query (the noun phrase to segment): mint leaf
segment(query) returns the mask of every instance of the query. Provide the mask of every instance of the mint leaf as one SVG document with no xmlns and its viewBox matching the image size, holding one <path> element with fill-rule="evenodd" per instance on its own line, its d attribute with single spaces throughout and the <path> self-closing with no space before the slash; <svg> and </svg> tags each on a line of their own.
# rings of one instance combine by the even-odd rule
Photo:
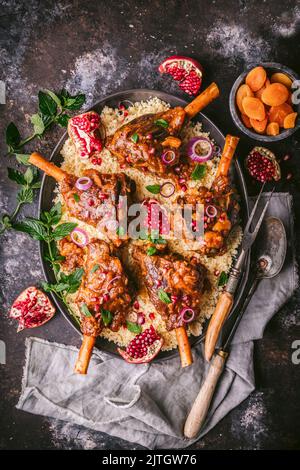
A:
<svg viewBox="0 0 300 470">
<path fill-rule="evenodd" d="M 147 255 L 151 256 L 155 254 L 157 251 L 158 250 L 154 247 L 149 247 L 147 250 Z"/>
<path fill-rule="evenodd" d="M 21 139 L 19 131 L 15 124 L 12 122 L 7 126 L 6 133 L 6 143 L 8 146 L 10 151 L 16 148 L 20 142 Z"/>
<path fill-rule="evenodd" d="M 167 121 L 163 119 L 159 119 L 155 121 L 154 124 L 160 127 L 167 128 L 168 128 L 169 125 Z"/>
<path fill-rule="evenodd" d="M 67 114 L 62 114 L 58 116 L 57 115 L 56 121 L 59 125 L 59 126 L 63 127 L 67 127 L 68 126 L 68 122 L 70 118 Z"/>
<path fill-rule="evenodd" d="M 104 325 L 106 326 L 110 324 L 113 318 L 112 314 L 109 310 L 101 309 L 101 314 Z"/>
<path fill-rule="evenodd" d="M 33 239 L 40 240 L 45 240 L 47 239 L 47 235 L 46 230 L 42 222 L 36 219 L 29 219 L 29 218 L 19 222 L 13 223 L 12 226 L 15 230 L 29 234 Z"/>
<path fill-rule="evenodd" d="M 99 264 L 95 264 L 91 270 L 90 272 L 93 273 L 97 271 L 100 267 L 100 265 Z"/>
<path fill-rule="evenodd" d="M 137 324 L 127 320 L 126 322 L 127 328 L 127 329 L 133 333 L 137 334 L 141 333 L 142 329 L 140 325 Z"/>
<path fill-rule="evenodd" d="M 137 133 L 136 132 L 131 136 L 131 140 L 135 143 L 137 143 L 139 139 L 139 137 Z"/>
<path fill-rule="evenodd" d="M 77 110 L 81 108 L 85 102 L 86 99 L 85 94 L 80 94 L 72 96 L 69 93 L 69 92 L 63 89 L 59 95 L 58 96 L 61 101 L 63 109 L 73 110 Z"/>
<path fill-rule="evenodd" d="M 92 317 L 92 315 L 86 304 L 85 303 L 81 305 L 81 311 L 84 315 L 84 316 L 88 317 Z"/>
<path fill-rule="evenodd" d="M 219 277 L 218 284 L 219 287 L 226 285 L 226 284 L 228 280 L 228 274 L 224 271 L 222 271 Z"/>
<path fill-rule="evenodd" d="M 57 226 L 53 232 L 52 234 L 52 238 L 57 241 L 65 237 L 71 233 L 77 225 L 78 224 L 74 223 L 68 222 L 69 223 L 64 223 Z"/>
<path fill-rule="evenodd" d="M 46 92 L 52 99 L 57 105 L 58 107 L 62 107 L 61 101 L 59 97 L 53 92 L 47 89 L 45 90 Z"/>
<path fill-rule="evenodd" d="M 62 213 L 62 207 L 60 202 L 59 202 L 53 206 L 50 210 L 49 212 L 50 218 L 50 225 L 54 225 L 58 224 L 61 219 Z"/>
<path fill-rule="evenodd" d="M 196 181 L 201 179 L 205 176 L 207 168 L 206 169 L 206 165 L 200 164 L 196 164 L 196 165 L 191 175 L 191 179 Z"/>
<path fill-rule="evenodd" d="M 45 129 L 45 125 L 41 116 L 39 115 L 41 114 L 35 113 L 37 114 L 33 114 L 30 119 L 32 124 L 33 124 L 34 132 L 37 135 L 42 135 Z"/>
<path fill-rule="evenodd" d="M 146 189 L 153 194 L 159 194 L 160 192 L 160 188 L 162 187 L 158 184 L 153 184 L 155 185 L 150 185 L 146 186 Z"/>
<path fill-rule="evenodd" d="M 55 101 L 46 93 L 39 91 L 38 95 L 39 103 L 39 109 L 42 114 L 46 116 L 53 116 L 56 114 L 57 110 L 57 105 Z"/>
<path fill-rule="evenodd" d="M 74 200 L 78 203 L 80 200 L 80 198 L 78 194 L 76 193 L 74 193 L 73 196 Z"/>
<path fill-rule="evenodd" d="M 17 184 L 24 185 L 26 184 L 26 181 L 23 174 L 19 171 L 13 168 L 8 167 L 7 170 L 9 179 L 17 183 Z"/>
<path fill-rule="evenodd" d="M 18 162 L 22 164 L 27 165 L 27 166 L 30 165 L 29 161 L 28 161 L 30 157 L 30 154 L 18 154 L 16 153 L 15 155 Z"/>
<path fill-rule="evenodd" d="M 32 188 L 27 187 L 23 187 L 17 194 L 17 198 L 18 202 L 23 203 L 32 203 L 33 201 L 33 192 Z"/>
<path fill-rule="evenodd" d="M 168 293 L 166 293 L 163 289 L 159 289 L 158 292 L 158 296 L 159 300 L 160 300 L 165 303 L 168 304 L 170 304 L 172 302 L 170 297 Z"/>
</svg>

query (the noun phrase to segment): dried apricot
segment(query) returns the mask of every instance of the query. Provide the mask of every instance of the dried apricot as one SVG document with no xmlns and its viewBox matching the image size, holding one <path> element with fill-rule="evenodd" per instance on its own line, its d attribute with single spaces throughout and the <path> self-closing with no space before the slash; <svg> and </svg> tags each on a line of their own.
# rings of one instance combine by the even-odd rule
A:
<svg viewBox="0 0 300 470">
<path fill-rule="evenodd" d="M 261 66 L 259 66 L 254 68 L 247 74 L 245 82 L 250 88 L 253 92 L 255 92 L 262 88 L 266 80 L 267 76 L 265 69 Z"/>
<path fill-rule="evenodd" d="M 253 96 L 253 93 L 248 85 L 244 84 L 242 85 L 241 85 L 237 91 L 236 96 L 236 103 L 241 113 L 245 113 L 244 112 L 242 105 L 242 100 L 247 96 Z"/>
<path fill-rule="evenodd" d="M 298 113 L 294 112 L 289 114 L 285 117 L 283 127 L 286 129 L 290 129 L 295 127 L 295 124 Z"/>
<path fill-rule="evenodd" d="M 289 92 L 287 88 L 283 85 L 280 83 L 273 83 L 267 87 L 266 88 L 263 92 L 261 98 L 263 102 L 264 103 L 270 106 L 278 106 L 282 104 L 287 100 L 289 96 Z"/>
<path fill-rule="evenodd" d="M 256 93 L 255 91 L 254 96 L 261 100 L 261 98 L 262 94 L 266 87 L 270 85 L 270 82 L 268 78 L 267 78 L 265 82 L 265 83 L 262 88 L 260 88 Z"/>
<path fill-rule="evenodd" d="M 277 122 L 281 128 L 282 127 L 283 127 L 285 117 L 291 113 L 293 113 L 293 109 L 289 104 L 285 103 L 281 104 L 283 105 L 276 106 L 272 106 L 268 114 L 270 122 Z"/>
<path fill-rule="evenodd" d="M 269 118 L 266 118 L 262 121 L 260 121 L 253 119 L 250 118 L 250 123 L 254 130 L 258 133 L 263 133 L 265 130 L 267 125 L 268 119 Z"/>
<path fill-rule="evenodd" d="M 267 135 L 271 136 L 275 136 L 279 134 L 279 127 L 278 123 L 274 122 L 270 122 L 267 126 L 266 131 Z"/>
<path fill-rule="evenodd" d="M 250 121 L 249 117 L 246 115 L 242 113 L 241 116 L 242 120 L 244 124 L 247 128 L 251 128 L 252 127 Z"/>
<path fill-rule="evenodd" d="M 258 98 L 250 97 L 245 97 L 242 102 L 243 110 L 244 108 L 244 113 L 250 118 L 255 119 L 259 121 L 263 121 L 265 118 L 265 108 L 263 104 Z"/>
<path fill-rule="evenodd" d="M 292 84 L 292 82 L 291 78 L 287 75 L 283 73 L 279 72 L 275 72 L 277 73 L 272 74 L 271 79 L 271 83 L 280 83 L 287 87 L 287 88 L 291 88 Z"/>
</svg>

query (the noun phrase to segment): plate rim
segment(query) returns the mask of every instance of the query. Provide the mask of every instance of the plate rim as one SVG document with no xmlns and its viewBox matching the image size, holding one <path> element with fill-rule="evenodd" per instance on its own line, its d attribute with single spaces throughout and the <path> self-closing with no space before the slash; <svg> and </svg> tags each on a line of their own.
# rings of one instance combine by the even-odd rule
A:
<svg viewBox="0 0 300 470">
<path fill-rule="evenodd" d="M 175 95 L 163 91 L 144 88 L 134 88 L 113 93 L 95 102 L 90 106 L 81 111 L 80 114 L 91 110 L 95 108 L 104 107 L 109 100 L 114 99 L 126 94 L 143 93 L 150 95 L 146 98 L 150 100 L 151 94 L 167 102 L 171 99 L 174 99 L 181 103 L 182 106 L 188 104 L 188 101 Z M 234 314 L 238 307 L 242 297 L 249 277 L 250 261 L 250 252 L 246 259 L 243 277 L 240 282 L 240 287 L 235 300 L 234 306 L 230 314 L 229 318 Z M 81 337 L 82 335 L 77 323 L 67 311 L 65 306 L 55 294 L 50 291 L 50 295 L 56 307 L 66 320 Z M 242 198 L 245 205 L 246 212 L 246 216 L 249 217 L 249 198 L 246 184 L 239 161 L 235 158 L 234 162 L 240 185 L 243 193 Z M 49 267 L 43 257 L 44 242 L 39 241 L 39 256 L 42 267 L 44 279 L 48 282 L 50 281 L 47 271 Z M 153 362 L 168 360 L 178 355 L 177 348 L 160 352 Z M 66 130 L 56 143 L 51 153 L 49 161 L 53 160 L 59 151 L 63 143 L 68 136 L 68 132 Z M 110 343 L 108 339 L 102 337 L 97 341 L 95 347 L 102 352 L 110 355 L 114 357 L 120 357 L 117 351 L 108 350 L 103 348 L 99 341 Z M 49 178 L 45 173 L 42 178 L 42 182 L 38 202 L 38 215 L 40 215 L 42 208 L 43 196 L 46 179 Z M 202 117 L 220 134 L 225 142 L 225 137 L 223 133 L 213 121 L 201 112 L 196 115 L 198 120 Z M 202 335 L 192 337 L 194 340 L 190 347 L 193 348 L 204 340 L 208 322 L 205 320 Z M 114 342 L 115 348 L 119 347 Z"/>
</svg>

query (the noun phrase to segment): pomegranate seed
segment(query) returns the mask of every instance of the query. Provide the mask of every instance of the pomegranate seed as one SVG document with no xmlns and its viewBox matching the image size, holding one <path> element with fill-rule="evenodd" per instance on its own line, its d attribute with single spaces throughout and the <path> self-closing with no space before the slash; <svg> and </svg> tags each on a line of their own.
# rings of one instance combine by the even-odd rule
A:
<svg viewBox="0 0 300 470">
<path fill-rule="evenodd" d="M 182 185 L 181 188 L 182 191 L 185 192 L 187 191 L 187 186 L 186 185 Z"/>
<path fill-rule="evenodd" d="M 293 174 L 290 172 L 289 172 L 286 177 L 287 180 L 291 180 L 293 178 Z"/>
<path fill-rule="evenodd" d="M 149 319 L 153 321 L 155 319 L 155 315 L 152 311 L 149 315 Z"/>
<path fill-rule="evenodd" d="M 139 309 L 140 305 L 138 301 L 136 300 L 133 305 L 133 306 L 135 309 Z"/>
<path fill-rule="evenodd" d="M 109 298 L 110 300 L 110 295 L 107 293 L 103 295 L 103 300 L 104 302 L 108 302 Z"/>
<path fill-rule="evenodd" d="M 220 274 L 220 272 L 217 268 L 214 272 L 215 277 L 216 276 L 219 276 Z"/>
<path fill-rule="evenodd" d="M 291 156 L 288 154 L 284 156 L 283 159 L 285 161 L 287 161 L 291 159 Z"/>
</svg>

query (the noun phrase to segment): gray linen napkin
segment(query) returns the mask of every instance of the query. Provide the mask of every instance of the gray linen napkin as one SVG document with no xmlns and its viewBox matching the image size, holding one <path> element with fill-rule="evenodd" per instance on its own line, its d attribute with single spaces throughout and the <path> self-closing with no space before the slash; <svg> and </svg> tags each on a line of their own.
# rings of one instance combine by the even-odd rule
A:
<svg viewBox="0 0 300 470">
<path fill-rule="evenodd" d="M 132 366 L 117 358 L 113 358 L 96 350 L 93 355 L 87 376 L 80 376 L 72 373 L 78 350 L 74 347 L 52 343 L 36 338 L 28 338 L 26 345 L 26 359 L 21 396 L 17 405 L 18 409 L 70 422 L 110 434 L 152 449 L 159 448 L 185 448 L 193 442 L 182 437 L 183 424 L 208 368 L 202 354 L 202 345 L 198 345 L 194 350 L 194 364 L 189 368 L 181 369 L 178 358 L 152 364 Z M 231 410 L 242 402 L 254 389 L 253 354 L 253 340 L 261 338 L 267 323 L 289 298 L 298 285 L 297 265 L 295 260 L 292 203 L 291 195 L 284 193 L 275 193 L 272 198 L 267 214 L 281 218 L 287 231 L 288 247 L 287 259 L 281 272 L 276 278 L 262 281 L 252 299 L 236 333 L 227 364 L 213 401 L 205 427 L 196 440 L 210 430 Z"/>
</svg>

